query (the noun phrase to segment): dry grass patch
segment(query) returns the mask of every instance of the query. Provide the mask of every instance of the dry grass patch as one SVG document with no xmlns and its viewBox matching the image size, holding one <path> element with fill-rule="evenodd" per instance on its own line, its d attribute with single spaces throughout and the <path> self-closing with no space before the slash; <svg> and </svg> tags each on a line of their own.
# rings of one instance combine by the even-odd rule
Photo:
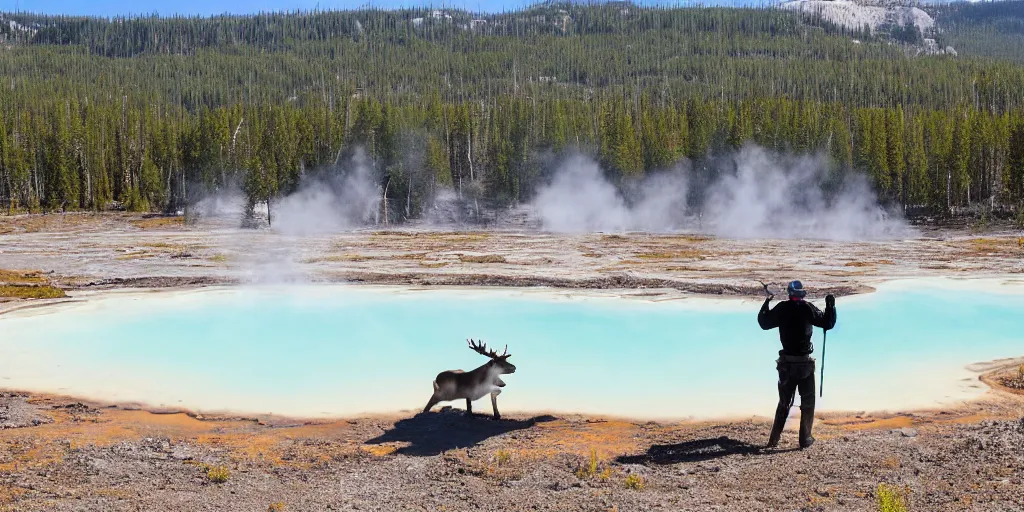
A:
<svg viewBox="0 0 1024 512">
<path fill-rule="evenodd" d="M 427 257 L 429 253 L 421 252 L 417 252 L 413 253 L 412 252 L 408 253 L 403 253 L 397 254 L 392 256 L 391 259 L 402 260 L 421 260 Z"/>
<path fill-rule="evenodd" d="M 28 271 L 6 270 L 0 269 L 0 283 L 13 284 L 37 284 L 48 283 L 48 281 L 42 276 L 40 272 L 34 271 Z"/>
<path fill-rule="evenodd" d="M 664 271 L 671 272 L 699 272 L 707 270 L 700 267 L 688 266 L 670 266 L 662 268 Z"/>
<path fill-rule="evenodd" d="M 379 445 L 364 445 L 359 448 L 366 453 L 378 457 L 382 457 L 391 455 L 397 452 L 398 448 L 392 445 L 386 445 L 383 444 Z"/>
<path fill-rule="evenodd" d="M 418 238 L 429 240 L 451 242 L 476 242 L 488 240 L 492 236 L 488 233 L 482 232 L 468 232 L 464 233 L 427 233 Z"/>
<path fill-rule="evenodd" d="M 173 252 L 178 252 L 190 250 L 199 250 L 208 248 L 208 246 L 200 244 L 183 243 L 155 242 L 143 243 L 142 247 Z"/>
<path fill-rule="evenodd" d="M 693 259 L 702 260 L 706 258 L 707 254 L 702 251 L 694 249 L 685 249 L 687 250 L 665 251 L 657 251 L 637 253 L 634 256 L 643 260 L 663 260 L 686 259 Z"/>
<path fill-rule="evenodd" d="M 494 456 L 494 463 L 499 466 L 506 465 L 511 462 L 512 458 L 512 454 L 509 450 L 499 449 Z"/>
<path fill-rule="evenodd" d="M 343 262 L 362 262 L 371 260 L 382 259 L 378 256 L 373 256 L 355 253 L 350 253 L 348 254 L 334 255 L 312 258 L 305 261 L 307 263 L 320 263 Z"/>
<path fill-rule="evenodd" d="M 24 495 L 28 493 L 28 489 L 16 486 L 6 485 L 2 485 L 0 488 L 0 504 L 4 504 L 4 505 L 13 503 L 21 499 Z"/>
<path fill-rule="evenodd" d="M 183 227 L 185 224 L 185 220 L 183 216 L 165 217 L 162 216 L 158 217 L 149 217 L 137 219 L 133 219 L 129 221 L 135 227 L 143 230 L 154 229 L 172 228 Z"/>
<path fill-rule="evenodd" d="M 460 261 L 464 263 L 507 263 L 507 262 L 504 256 L 491 254 L 483 255 L 470 255 L 460 254 L 459 257 Z"/>
<path fill-rule="evenodd" d="M 32 271 L 0 270 L 0 297 L 24 299 L 42 299 L 63 298 L 67 296 L 63 289 L 52 286 L 49 280 L 44 277 L 40 272 Z"/>
<path fill-rule="evenodd" d="M 44 299 L 63 298 L 67 296 L 64 290 L 48 285 L 37 286 L 0 285 L 0 297 L 10 298 L 31 299 Z"/>
<path fill-rule="evenodd" d="M 88 213 L 54 213 L 52 214 L 32 214 L 20 216 L 14 218 L 5 223 L 10 232 L 14 232 L 19 228 L 23 230 L 27 233 L 58 231 L 85 225 L 99 218 L 99 215 Z"/>
<path fill-rule="evenodd" d="M 151 258 L 156 256 L 156 254 L 145 250 L 140 250 L 136 251 L 133 251 L 120 255 L 115 259 L 119 260 L 133 260 Z"/>
<path fill-rule="evenodd" d="M 420 267 L 429 268 L 439 268 L 444 267 L 450 264 L 447 262 L 428 262 L 423 261 L 419 262 Z"/>
<path fill-rule="evenodd" d="M 1011 254 L 1018 255 L 1024 253 L 1024 243 L 1021 238 L 976 238 L 970 240 L 965 243 L 959 243 L 958 246 L 972 256 L 994 256 Z"/>
<path fill-rule="evenodd" d="M 371 233 L 371 237 L 413 237 L 417 235 L 415 232 L 400 231 L 388 230 L 381 230 L 379 231 L 375 231 Z"/>
<path fill-rule="evenodd" d="M 851 261 L 844 264 L 845 267 L 854 267 L 858 268 L 867 267 L 872 267 L 884 265 L 894 265 L 895 263 L 890 260 L 879 260 L 875 261 Z"/>
<path fill-rule="evenodd" d="M 712 237 L 703 235 L 672 235 L 668 236 L 661 236 L 657 237 L 658 239 L 684 242 L 695 243 L 706 242 L 712 240 Z"/>
</svg>

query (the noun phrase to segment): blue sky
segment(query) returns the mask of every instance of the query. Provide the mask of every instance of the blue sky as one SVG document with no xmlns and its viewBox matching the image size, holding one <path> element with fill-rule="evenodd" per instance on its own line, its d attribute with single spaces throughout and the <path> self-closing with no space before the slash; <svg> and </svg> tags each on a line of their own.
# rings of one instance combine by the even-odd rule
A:
<svg viewBox="0 0 1024 512">
<path fill-rule="evenodd" d="M 178 0 L 174 1 L 146 0 L 0 0 L 0 11 L 27 11 L 36 13 L 111 16 L 131 14 L 150 14 L 155 12 L 164 15 L 180 14 L 187 15 L 210 15 L 228 12 L 238 14 L 272 11 L 319 8 L 324 9 L 346 9 L 363 7 L 369 5 L 386 8 L 430 5 L 451 7 L 492 12 L 522 7 L 536 2 L 532 0 L 248 0 Z M 710 1 L 705 0 L 703 4 L 718 3 L 741 3 L 745 0 L 730 0 Z"/>
</svg>

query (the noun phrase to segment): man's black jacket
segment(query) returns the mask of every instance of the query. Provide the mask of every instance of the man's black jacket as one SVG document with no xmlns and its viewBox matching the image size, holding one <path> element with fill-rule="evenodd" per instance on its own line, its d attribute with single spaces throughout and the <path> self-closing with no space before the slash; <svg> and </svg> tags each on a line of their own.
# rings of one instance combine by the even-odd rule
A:
<svg viewBox="0 0 1024 512">
<path fill-rule="evenodd" d="M 777 327 L 783 347 L 782 354 L 795 356 L 808 355 L 814 351 L 811 342 L 813 327 L 819 327 L 828 330 L 834 328 L 836 321 L 836 311 L 834 305 L 827 305 L 824 313 L 811 303 L 803 300 L 793 300 L 781 301 L 773 308 L 769 309 L 770 297 L 764 303 L 758 315 L 758 323 L 763 330 L 768 330 Z"/>
</svg>

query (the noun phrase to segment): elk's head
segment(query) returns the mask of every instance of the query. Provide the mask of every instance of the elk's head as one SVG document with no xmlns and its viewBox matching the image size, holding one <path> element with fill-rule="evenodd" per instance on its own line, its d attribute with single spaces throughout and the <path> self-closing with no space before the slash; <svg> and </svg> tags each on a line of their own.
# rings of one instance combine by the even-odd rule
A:
<svg viewBox="0 0 1024 512">
<path fill-rule="evenodd" d="M 487 350 L 486 344 L 482 342 L 477 342 L 471 339 L 468 342 L 470 348 L 480 354 L 490 358 L 490 360 L 487 364 L 488 367 L 498 369 L 501 374 L 510 374 L 516 372 L 516 367 L 506 360 L 512 355 L 507 352 L 507 344 L 503 354 L 499 355 L 495 350 Z"/>
</svg>

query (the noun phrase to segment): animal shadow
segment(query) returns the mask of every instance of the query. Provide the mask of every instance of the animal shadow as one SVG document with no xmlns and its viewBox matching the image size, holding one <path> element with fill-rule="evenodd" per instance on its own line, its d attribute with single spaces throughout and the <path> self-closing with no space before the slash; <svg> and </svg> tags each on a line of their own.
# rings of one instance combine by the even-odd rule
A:
<svg viewBox="0 0 1024 512">
<path fill-rule="evenodd" d="M 619 457 L 616 461 L 623 464 L 644 464 L 667 465 L 689 462 L 701 462 L 731 455 L 757 455 L 765 453 L 776 453 L 789 450 L 766 450 L 761 447 L 723 436 L 716 438 L 701 439 L 670 445 L 652 445 L 645 454 Z"/>
<path fill-rule="evenodd" d="M 427 412 L 396 422 L 392 429 L 373 439 L 366 441 L 366 444 L 380 444 L 394 442 L 408 442 L 409 445 L 398 449 L 396 453 L 414 456 L 433 456 L 452 449 L 472 447 L 489 438 L 518 430 L 527 429 L 539 423 L 556 420 L 553 416 L 545 415 L 523 420 L 506 419 L 492 420 L 490 416 L 476 415 L 468 416 L 459 411 L 449 409 L 436 413 Z"/>
</svg>

